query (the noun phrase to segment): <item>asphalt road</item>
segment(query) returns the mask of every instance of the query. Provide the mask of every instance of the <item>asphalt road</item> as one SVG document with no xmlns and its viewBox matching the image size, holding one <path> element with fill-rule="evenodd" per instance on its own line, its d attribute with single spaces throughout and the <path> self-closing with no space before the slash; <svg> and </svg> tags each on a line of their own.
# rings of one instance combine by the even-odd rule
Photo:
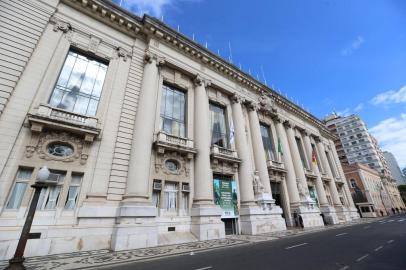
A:
<svg viewBox="0 0 406 270">
<path fill-rule="evenodd" d="M 342 228 L 295 236 L 277 240 L 199 252 L 193 255 L 187 254 L 122 265 L 113 267 L 111 265 L 108 269 L 121 270 L 196 270 L 224 269 L 237 270 L 241 269 L 258 270 L 283 270 L 287 269 L 314 270 L 332 269 L 341 270 L 350 269 L 381 270 L 406 270 L 406 215 L 398 215 L 368 224 L 363 224 Z"/>
</svg>

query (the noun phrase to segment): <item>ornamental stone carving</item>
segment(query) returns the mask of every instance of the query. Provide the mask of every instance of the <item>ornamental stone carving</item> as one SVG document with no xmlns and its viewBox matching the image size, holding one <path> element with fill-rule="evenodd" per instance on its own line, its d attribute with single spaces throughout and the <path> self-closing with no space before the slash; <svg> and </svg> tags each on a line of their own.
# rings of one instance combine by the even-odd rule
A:
<svg viewBox="0 0 406 270">
<path fill-rule="evenodd" d="M 258 100 L 261 111 L 262 110 L 266 112 L 271 114 L 275 114 L 277 111 L 275 107 L 274 101 L 265 94 L 265 92 L 263 92 L 261 96 L 260 96 Z"/>
<path fill-rule="evenodd" d="M 117 55 L 119 58 L 123 58 L 124 59 L 122 60 L 126 62 L 129 57 L 131 57 L 131 53 L 129 52 L 125 49 L 121 47 L 119 47 L 115 50 L 117 51 Z"/>
<path fill-rule="evenodd" d="M 253 183 L 254 193 L 255 195 L 262 194 L 263 194 L 265 190 L 263 185 L 261 181 L 259 176 L 258 175 L 258 171 L 255 171 L 253 175 Z"/>
<path fill-rule="evenodd" d="M 242 96 L 236 93 L 234 93 L 230 98 L 232 103 L 234 104 L 235 103 L 240 103 L 240 105 L 243 101 L 243 100 Z"/>
<path fill-rule="evenodd" d="M 67 33 L 72 30 L 70 23 L 62 21 L 54 17 L 53 16 L 50 20 L 50 22 L 54 24 L 53 29 L 53 31 L 57 32 L 60 31 L 64 33 Z"/>
<path fill-rule="evenodd" d="M 81 165 L 85 164 L 88 158 L 88 143 L 82 138 L 76 136 L 72 134 L 65 132 L 43 132 L 39 134 L 33 134 L 29 145 L 26 146 L 25 154 L 26 158 L 31 158 L 36 154 L 38 158 L 43 159 L 49 161 L 53 161 L 70 162 L 79 161 Z M 66 152 L 61 152 L 63 150 Z"/>
<path fill-rule="evenodd" d="M 99 45 L 100 45 L 101 39 L 97 37 L 93 36 L 91 36 L 88 48 L 89 51 L 95 54 L 97 53 Z"/>
<path fill-rule="evenodd" d="M 165 151 L 165 153 L 161 155 L 161 154 L 156 155 L 155 162 L 155 174 L 174 175 L 182 175 L 186 177 L 189 177 L 190 173 L 190 159 L 189 159 L 184 155 L 175 151 Z M 174 168 L 170 166 L 167 165 L 170 163 L 176 163 L 177 168 Z"/>
</svg>

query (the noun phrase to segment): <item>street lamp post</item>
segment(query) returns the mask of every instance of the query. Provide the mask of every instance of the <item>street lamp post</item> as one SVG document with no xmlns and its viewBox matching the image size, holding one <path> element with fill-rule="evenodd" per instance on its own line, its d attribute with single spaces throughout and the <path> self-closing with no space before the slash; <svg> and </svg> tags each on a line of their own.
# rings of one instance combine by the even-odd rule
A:
<svg viewBox="0 0 406 270">
<path fill-rule="evenodd" d="M 34 195 L 30 205 L 28 213 L 26 218 L 16 250 L 13 258 L 9 260 L 9 266 L 5 269 L 14 270 L 26 269 L 23 263 L 25 259 L 23 255 L 28 239 L 30 239 L 30 231 L 33 220 L 37 206 L 39 198 L 42 188 L 57 184 L 56 181 L 49 181 L 49 177 L 50 173 L 47 167 L 45 166 L 38 171 L 36 183 L 30 186 L 35 189 Z"/>
</svg>

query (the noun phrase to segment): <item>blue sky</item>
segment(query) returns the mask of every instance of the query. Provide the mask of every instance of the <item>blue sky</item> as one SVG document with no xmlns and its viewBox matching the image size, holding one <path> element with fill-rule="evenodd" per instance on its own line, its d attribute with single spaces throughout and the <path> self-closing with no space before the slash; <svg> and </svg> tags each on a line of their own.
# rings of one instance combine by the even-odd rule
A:
<svg viewBox="0 0 406 270">
<path fill-rule="evenodd" d="M 354 113 L 360 115 L 380 142 L 383 149 L 394 153 L 402 167 L 406 164 L 406 0 L 264 0 L 260 1 L 210 0 L 113 0 L 118 3 L 122 2 L 122 6 L 140 15 L 144 13 L 161 18 L 175 29 L 179 26 L 182 33 L 190 37 L 195 36 L 195 40 L 203 45 L 207 43 L 209 49 L 228 59 L 230 42 L 233 63 L 257 77 L 278 89 L 292 100 L 298 102 L 317 117 L 322 118 L 334 110 L 343 115 Z M 262 75 L 261 65 L 265 75 Z"/>
</svg>

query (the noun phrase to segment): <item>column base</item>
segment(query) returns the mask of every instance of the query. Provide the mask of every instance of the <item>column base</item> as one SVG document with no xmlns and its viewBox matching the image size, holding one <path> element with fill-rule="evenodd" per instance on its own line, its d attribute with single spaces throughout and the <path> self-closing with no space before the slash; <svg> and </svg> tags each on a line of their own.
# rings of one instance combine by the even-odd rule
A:
<svg viewBox="0 0 406 270">
<path fill-rule="evenodd" d="M 324 226 L 324 223 L 319 209 L 312 204 L 306 203 L 302 203 L 299 207 L 295 208 L 294 207 L 292 211 L 294 216 L 295 225 L 299 227 L 307 228 L 316 227 L 320 227 Z M 296 217 L 295 219 L 295 215 L 296 213 Z"/>
<path fill-rule="evenodd" d="M 158 246 L 158 232 L 156 220 L 157 208 L 149 203 L 140 203 L 130 202 L 121 204 L 119 211 L 119 216 L 117 219 L 118 223 L 113 230 L 112 236 L 111 247 L 113 251 L 125 250 L 149 247 Z"/>
<path fill-rule="evenodd" d="M 279 206 L 273 205 L 261 204 L 263 205 L 252 205 L 242 206 L 240 211 L 240 215 L 241 233 L 251 235 L 261 234 L 278 231 L 286 230 L 286 224 L 284 219 L 282 216 L 283 211 Z"/>
<path fill-rule="evenodd" d="M 197 239 L 201 241 L 205 240 L 218 239 L 225 238 L 225 228 L 224 224 L 221 220 L 222 211 L 220 206 L 214 205 L 203 205 L 193 204 L 191 210 L 191 232 Z"/>
<path fill-rule="evenodd" d="M 329 225 L 333 225 L 341 223 L 340 222 L 335 209 L 333 207 L 329 206 L 322 206 L 324 207 L 320 207 L 321 212 L 324 217 L 324 222 Z"/>
<path fill-rule="evenodd" d="M 341 223 L 345 223 L 353 221 L 352 220 L 351 213 L 346 207 L 342 206 L 335 206 L 335 207 L 337 214 L 338 217 Z"/>
</svg>

